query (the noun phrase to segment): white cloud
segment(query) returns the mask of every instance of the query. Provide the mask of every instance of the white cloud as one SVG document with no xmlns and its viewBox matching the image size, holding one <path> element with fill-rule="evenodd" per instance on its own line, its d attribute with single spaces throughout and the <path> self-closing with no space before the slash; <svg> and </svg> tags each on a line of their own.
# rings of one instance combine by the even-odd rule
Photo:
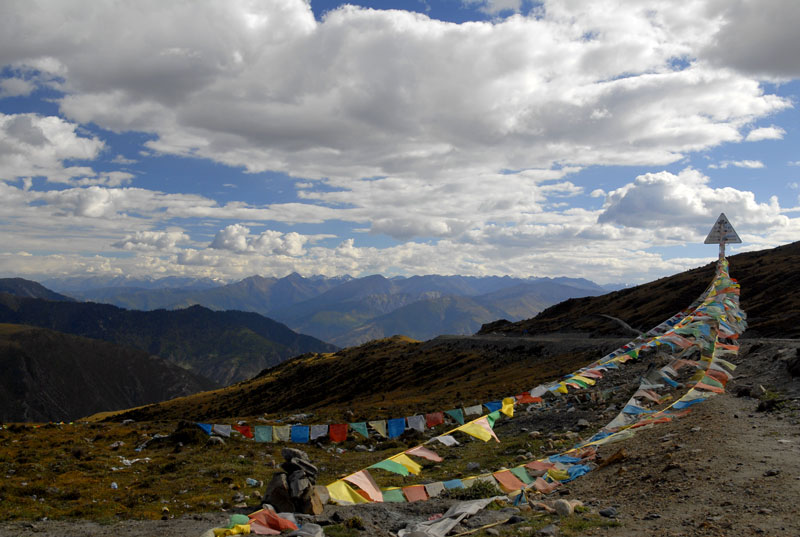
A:
<svg viewBox="0 0 800 537">
<path fill-rule="evenodd" d="M 746 136 L 745 141 L 752 142 L 767 140 L 777 140 L 782 139 L 786 133 L 785 129 L 774 126 L 757 128 L 750 131 Z"/>
<path fill-rule="evenodd" d="M 138 130 L 156 135 L 146 146 L 155 152 L 206 158 L 254 171 L 275 170 L 306 178 L 411 175 L 442 181 L 444 173 L 549 167 L 555 164 L 667 164 L 691 152 L 742 139 L 740 130 L 754 120 L 789 106 L 789 101 L 765 93 L 756 80 L 696 59 L 697 51 L 709 44 L 726 19 L 708 15 L 706 2 L 647 1 L 623 8 L 611 0 L 586 3 L 550 1 L 529 18 L 517 15 L 493 23 L 449 24 L 414 13 L 341 7 L 317 22 L 304 0 L 252 2 L 152 4 L 50 3 L 20 6 L 3 4 L 16 15 L 0 35 L 0 63 L 51 69 L 63 76 L 61 109 L 68 117 L 117 131 Z M 674 59 L 686 58 L 687 68 L 675 68 Z M 519 4 L 486 3 L 492 9 Z"/>
<path fill-rule="evenodd" d="M 111 161 L 112 163 L 125 165 L 134 164 L 138 162 L 137 160 L 133 159 L 126 158 L 126 157 L 120 154 L 117 154 Z"/>
<path fill-rule="evenodd" d="M 736 161 L 726 160 L 721 162 L 718 164 L 710 164 L 708 167 L 712 169 L 724 169 L 730 166 L 741 168 L 756 169 L 764 168 L 763 162 L 756 160 L 742 160 Z"/>
<path fill-rule="evenodd" d="M 461 0 L 467 6 L 475 6 L 480 11 L 492 15 L 496 15 L 509 12 L 518 13 L 522 6 L 522 0 Z"/>
<path fill-rule="evenodd" d="M 26 96 L 32 93 L 36 87 L 32 82 L 21 78 L 7 78 L 5 79 L 0 79 L 0 98 L 22 96 Z"/>
<path fill-rule="evenodd" d="M 35 114 L 0 114 L 0 180 L 12 180 L 23 177 L 45 177 L 52 182 L 67 182 L 76 177 L 97 175 L 90 168 L 83 166 L 65 166 L 65 160 L 93 160 L 105 146 L 102 141 L 94 137 L 80 136 L 77 131 L 78 126 L 54 116 L 42 116 Z"/>
<path fill-rule="evenodd" d="M 668 235 L 675 229 L 685 228 L 695 235 L 683 236 L 685 241 L 699 238 L 714 219 L 723 212 L 737 224 L 737 230 L 763 233 L 790 226 L 789 218 L 781 215 L 781 210 L 776 197 L 771 198 L 769 203 L 759 203 L 752 192 L 738 190 L 730 187 L 714 188 L 708 186 L 709 178 L 689 167 L 676 175 L 668 172 L 650 173 L 638 176 L 635 181 L 609 193 L 597 222 L 658 231 Z"/>
<path fill-rule="evenodd" d="M 178 243 L 189 242 L 189 237 L 184 231 L 138 231 L 128 235 L 121 240 L 112 244 L 113 247 L 128 250 L 151 251 L 174 251 Z"/>
<path fill-rule="evenodd" d="M 209 248 L 220 250 L 227 250 L 238 253 L 255 253 L 294 256 L 300 256 L 304 254 L 304 245 L 309 241 L 309 237 L 294 232 L 284 233 L 268 229 L 257 236 L 251 236 L 249 228 L 240 224 L 234 224 L 226 227 L 218 232 L 209 246 Z"/>
</svg>

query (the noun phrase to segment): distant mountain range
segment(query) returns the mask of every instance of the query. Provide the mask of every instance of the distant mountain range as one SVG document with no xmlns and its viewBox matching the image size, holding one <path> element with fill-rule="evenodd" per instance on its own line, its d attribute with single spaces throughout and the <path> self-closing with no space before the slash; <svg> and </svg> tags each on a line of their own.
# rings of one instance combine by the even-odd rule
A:
<svg viewBox="0 0 800 537">
<path fill-rule="evenodd" d="M 102 281 L 103 287 L 90 288 L 75 281 L 50 280 L 49 285 L 82 300 L 90 300 L 112 304 L 128 309 L 151 310 L 162 308 L 171 310 L 200 305 L 215 310 L 236 310 L 256 312 L 286 324 L 294 330 L 342 346 L 357 345 L 374 338 L 400 334 L 423 340 L 442 334 L 470 334 L 478 330 L 482 324 L 502 318 L 513 321 L 530 317 L 548 306 L 569 298 L 603 294 L 610 289 L 584 279 L 572 278 L 534 278 L 442 276 L 438 275 L 386 278 L 379 275 L 356 278 L 347 276 L 332 278 L 318 276 L 307 278 L 294 273 L 282 278 L 250 277 L 228 285 L 208 286 L 210 282 L 193 282 L 190 287 L 181 287 L 175 278 L 164 283 L 164 287 L 156 288 L 157 281 L 148 281 L 146 286 L 132 288 L 130 280 Z"/>
<path fill-rule="evenodd" d="M 249 378 L 265 368 L 273 366 L 291 357 L 308 352 L 330 352 L 336 350 L 334 346 L 309 336 L 295 333 L 284 325 L 255 313 L 236 311 L 214 311 L 198 306 L 177 310 L 131 311 L 105 304 L 59 301 L 22 297 L 0 292 L 0 323 L 24 324 L 100 340 L 138 349 L 163 358 L 223 385 Z"/>
<path fill-rule="evenodd" d="M 140 406 L 215 388 L 215 383 L 140 350 L 122 347 L 110 343 L 23 325 L 0 324 L 0 421 L 69 421 L 100 412 Z"/>
</svg>

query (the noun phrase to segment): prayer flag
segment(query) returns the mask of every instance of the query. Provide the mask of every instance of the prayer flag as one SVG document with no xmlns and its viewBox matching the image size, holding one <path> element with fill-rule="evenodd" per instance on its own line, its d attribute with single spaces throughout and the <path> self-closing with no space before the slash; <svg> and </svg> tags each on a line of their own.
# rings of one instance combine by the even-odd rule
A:
<svg viewBox="0 0 800 537">
<path fill-rule="evenodd" d="M 426 492 L 430 498 L 438 497 L 445 490 L 444 486 L 442 482 L 435 482 L 433 483 L 425 484 L 424 486 Z"/>
<path fill-rule="evenodd" d="M 465 407 L 464 410 L 464 414 L 468 416 L 471 415 L 479 415 L 483 414 L 482 406 L 480 405 L 472 405 L 474 406 Z"/>
<path fill-rule="evenodd" d="M 345 482 L 340 480 L 330 484 L 326 487 L 332 500 L 344 505 L 353 504 L 367 503 L 369 501 L 355 491 Z"/>
<path fill-rule="evenodd" d="M 426 421 L 426 425 L 428 428 L 432 428 L 436 426 L 444 423 L 444 414 L 441 412 L 435 412 L 433 413 L 428 413 L 425 417 Z"/>
<path fill-rule="evenodd" d="M 464 415 L 462 409 L 452 409 L 450 410 L 446 410 L 445 413 L 453 418 L 456 422 L 460 424 L 464 424 Z"/>
<path fill-rule="evenodd" d="M 504 414 L 509 417 L 513 417 L 514 411 L 515 398 L 511 397 L 507 397 L 502 400 L 502 404 L 500 410 Z"/>
<path fill-rule="evenodd" d="M 289 442 L 291 439 L 291 426 L 287 425 L 283 426 L 273 426 L 273 440 L 276 442 Z"/>
<path fill-rule="evenodd" d="M 212 429 L 214 433 L 221 435 L 221 436 L 230 437 L 231 431 L 231 425 L 214 424 Z"/>
<path fill-rule="evenodd" d="M 401 453 L 390 458 L 389 460 L 400 464 L 406 467 L 410 473 L 416 475 L 420 473 L 422 467 L 403 453 Z"/>
<path fill-rule="evenodd" d="M 312 425 L 310 429 L 310 440 L 314 441 L 320 438 L 324 437 L 328 435 L 328 427 L 327 423 L 322 425 Z"/>
<path fill-rule="evenodd" d="M 488 422 L 485 416 L 472 422 L 466 424 L 456 429 L 460 431 L 485 441 L 487 441 L 493 437 L 498 443 L 499 441 Z"/>
<path fill-rule="evenodd" d="M 296 443 L 308 443 L 309 439 L 309 426 L 305 425 L 294 425 L 291 429 L 291 442 Z"/>
<path fill-rule="evenodd" d="M 446 446 L 450 447 L 459 445 L 458 441 L 454 437 L 450 435 L 443 435 L 433 438 Z"/>
<path fill-rule="evenodd" d="M 484 406 L 489 410 L 487 411 L 492 412 L 497 411 L 501 409 L 503 405 L 502 401 L 489 401 L 491 402 L 484 403 Z"/>
<path fill-rule="evenodd" d="M 460 488 L 464 488 L 463 482 L 459 479 L 454 479 L 442 482 L 443 487 L 448 490 Z"/>
<path fill-rule="evenodd" d="M 250 426 L 248 425 L 234 425 L 233 428 L 234 429 L 247 438 L 253 438 L 253 433 Z"/>
<path fill-rule="evenodd" d="M 406 503 L 406 499 L 403 493 L 403 490 L 399 488 L 395 488 L 391 489 L 385 489 L 382 491 L 383 495 L 383 502 L 400 503 Z"/>
<path fill-rule="evenodd" d="M 374 464 L 368 467 L 370 468 L 374 468 L 386 470 L 404 476 L 406 476 L 410 473 L 407 467 L 399 463 L 389 459 L 385 459 Z"/>
<path fill-rule="evenodd" d="M 521 481 L 509 470 L 502 471 L 496 472 L 492 474 L 500 484 L 503 490 L 510 493 L 524 488 L 525 484 Z"/>
<path fill-rule="evenodd" d="M 533 482 L 533 480 L 526 470 L 523 466 L 519 466 L 511 469 L 511 473 L 515 475 L 518 479 L 527 485 Z"/>
<path fill-rule="evenodd" d="M 255 426 L 254 431 L 254 437 L 256 442 L 273 442 L 273 430 L 272 426 Z"/>
<path fill-rule="evenodd" d="M 441 462 L 444 460 L 439 455 L 429 449 L 422 446 L 418 446 L 405 452 L 406 454 L 411 455 L 417 456 L 429 460 L 436 462 Z"/>
<path fill-rule="evenodd" d="M 422 415 L 416 415 L 414 416 L 410 416 L 406 418 L 409 428 L 416 430 L 420 432 L 425 432 L 425 417 Z"/>
<path fill-rule="evenodd" d="M 198 426 L 205 432 L 209 435 L 213 434 L 212 433 L 212 426 L 211 424 L 201 423 L 197 423 Z"/>
<path fill-rule="evenodd" d="M 362 470 L 344 478 L 343 479 L 357 486 L 366 493 L 371 500 L 375 502 L 382 502 L 383 498 L 382 494 L 377 484 L 367 470 Z"/>
<path fill-rule="evenodd" d="M 394 418 L 387 421 L 388 438 L 395 438 L 400 436 L 404 433 L 405 429 L 405 418 Z"/>
<path fill-rule="evenodd" d="M 377 431 L 379 435 L 385 438 L 387 437 L 387 426 L 385 420 L 377 420 L 373 421 L 369 421 L 368 423 L 371 427 Z"/>
<path fill-rule="evenodd" d="M 353 423 L 348 424 L 354 431 L 358 433 L 365 438 L 369 438 L 366 422 L 357 422 Z"/>
<path fill-rule="evenodd" d="M 345 424 L 331 424 L 329 427 L 329 436 L 332 442 L 344 442 L 347 438 L 348 424 L 344 423 Z"/>
<path fill-rule="evenodd" d="M 413 486 L 405 487 L 402 489 L 405 496 L 408 502 L 420 501 L 424 501 L 428 499 L 428 495 L 424 485 L 415 485 Z"/>
</svg>

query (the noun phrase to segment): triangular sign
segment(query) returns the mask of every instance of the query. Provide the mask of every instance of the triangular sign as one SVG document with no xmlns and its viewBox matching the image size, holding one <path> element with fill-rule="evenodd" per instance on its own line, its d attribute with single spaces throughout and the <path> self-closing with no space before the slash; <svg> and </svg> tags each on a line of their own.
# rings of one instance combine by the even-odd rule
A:
<svg viewBox="0 0 800 537">
<path fill-rule="evenodd" d="M 721 213 L 704 242 L 706 244 L 742 243 L 742 242 L 735 230 L 728 220 L 724 213 Z"/>
</svg>

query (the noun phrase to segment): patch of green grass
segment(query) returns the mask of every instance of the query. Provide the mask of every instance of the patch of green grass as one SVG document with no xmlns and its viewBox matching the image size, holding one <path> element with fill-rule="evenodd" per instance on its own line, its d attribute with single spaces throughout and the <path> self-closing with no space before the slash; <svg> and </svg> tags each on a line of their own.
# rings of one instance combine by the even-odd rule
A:
<svg viewBox="0 0 800 537">
<path fill-rule="evenodd" d="M 332 537 L 359 537 L 360 534 L 358 530 L 346 527 L 342 524 L 338 524 L 334 525 L 326 526 L 323 528 L 325 536 Z"/>
<path fill-rule="evenodd" d="M 567 537 L 580 535 L 590 529 L 595 528 L 604 528 L 617 527 L 621 525 L 618 521 L 605 518 L 598 515 L 593 515 L 585 514 L 580 516 L 575 515 L 561 519 L 560 526 L 563 535 Z"/>
</svg>

